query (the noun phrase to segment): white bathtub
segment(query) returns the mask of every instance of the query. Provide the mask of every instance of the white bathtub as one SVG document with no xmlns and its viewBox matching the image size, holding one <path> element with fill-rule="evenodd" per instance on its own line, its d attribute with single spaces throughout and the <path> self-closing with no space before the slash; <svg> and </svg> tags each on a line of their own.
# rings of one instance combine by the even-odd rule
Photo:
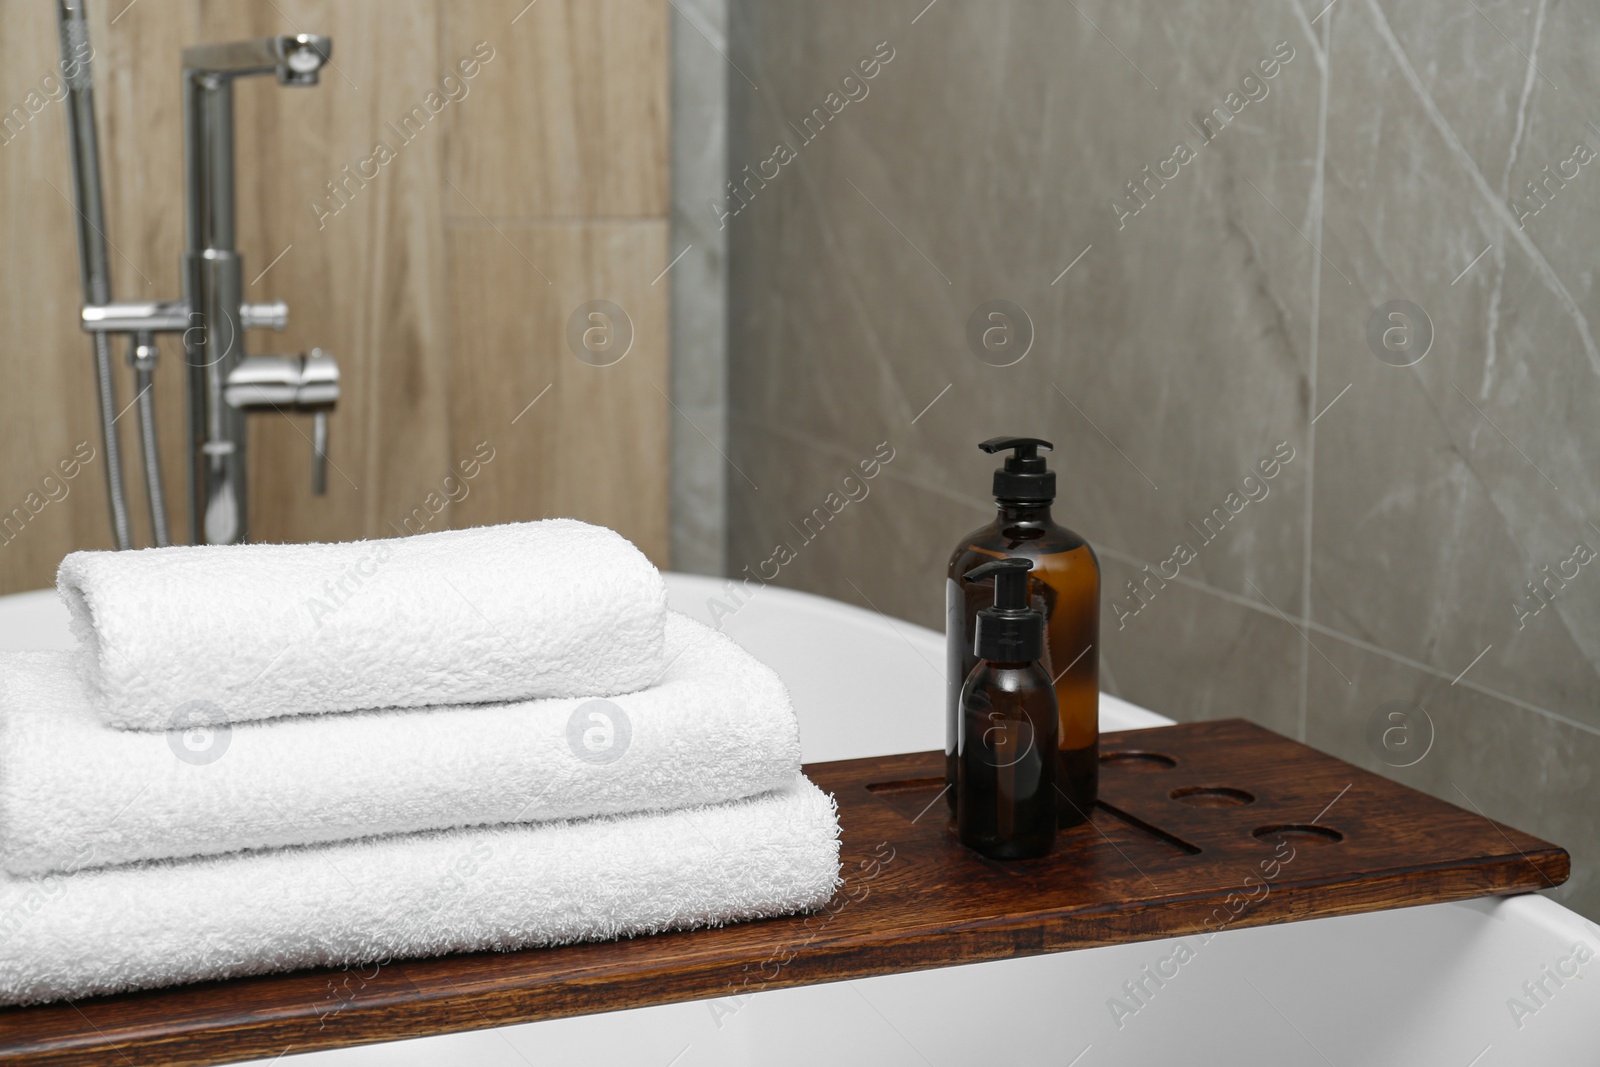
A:
<svg viewBox="0 0 1600 1067">
<path fill-rule="evenodd" d="M 834 1063 L 886 1065 L 1040 1064 L 1052 1067 L 1179 1063 L 1186 1067 L 1238 1067 L 1245 1064 L 1425 1067 L 1600 1064 L 1600 960 L 1576 961 L 1574 946 L 1600 951 L 1600 928 L 1545 898 L 1525 895 L 1225 932 L 1204 944 L 1186 939 L 1193 956 L 1132 1014 L 1115 1017 L 1108 1003 L 1133 979 L 1176 951 L 1177 941 L 1150 942 L 758 994 L 744 1002 L 697 1002 L 297 1056 L 278 1061 L 316 1067 L 461 1064 L 488 1067 L 579 1064 L 689 1067 Z M 672 606 L 707 621 L 720 600 L 722 629 L 785 676 L 800 714 L 805 759 L 826 760 L 942 747 L 943 636 L 923 628 L 813 596 L 767 587 L 741 602 L 709 579 L 671 575 Z M 51 592 L 0 598 L 0 647 L 69 647 L 64 613 Z M 1167 719 L 1108 696 L 1102 698 L 1102 726 L 1110 730 L 1162 725 Z M 1543 981 L 1537 1000 L 1523 986 Z"/>
</svg>

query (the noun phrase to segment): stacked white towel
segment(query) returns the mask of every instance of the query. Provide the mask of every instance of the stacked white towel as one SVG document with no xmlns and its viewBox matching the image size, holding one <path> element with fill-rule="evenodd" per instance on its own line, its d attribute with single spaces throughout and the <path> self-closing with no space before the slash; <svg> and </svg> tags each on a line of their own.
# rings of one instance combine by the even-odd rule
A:
<svg viewBox="0 0 1600 1067">
<path fill-rule="evenodd" d="M 507 950 L 710 926 L 816 908 L 832 897 L 838 868 L 837 824 L 832 800 L 798 775 L 788 787 L 753 798 L 695 809 L 539 825 L 526 824 L 384 837 L 332 844 L 61 873 L 31 880 L 0 875 L 0 1002 L 26 1003 L 254 973 L 464 951 Z"/>
<path fill-rule="evenodd" d="M 668 670 L 657 685 L 610 699 L 552 698 L 522 702 L 305 716 L 186 731 L 126 731 L 105 725 L 95 713 L 72 652 L 11 652 L 0 675 L 0 866 L 18 874 L 346 839 L 373 834 L 602 815 L 701 805 L 756 795 L 789 784 L 799 767 L 799 733 L 786 690 L 775 674 L 726 637 L 675 612 L 667 619 Z"/>
<path fill-rule="evenodd" d="M 0 1004 L 23 1003 L 268 971 L 490 948 L 502 950 L 682 929 L 810 909 L 827 902 L 838 881 L 838 828 L 832 803 L 800 775 L 796 718 L 781 680 L 722 635 L 665 609 L 662 578 L 634 547 L 611 531 L 560 520 L 421 536 L 385 544 L 212 547 L 69 555 L 58 578 L 82 645 L 79 653 L 0 653 Z M 311 633 L 304 630 L 311 573 L 358 572 L 363 579 Z"/>
<path fill-rule="evenodd" d="M 636 547 L 613 531 L 573 520 L 560 519 L 354 543 L 183 546 L 127 552 L 73 552 L 63 560 L 56 580 L 86 657 L 87 680 L 105 721 L 127 728 L 164 730 L 178 723 L 232 722 L 327 712 L 632 692 L 656 681 L 663 667 L 665 588 L 659 573 Z"/>
</svg>

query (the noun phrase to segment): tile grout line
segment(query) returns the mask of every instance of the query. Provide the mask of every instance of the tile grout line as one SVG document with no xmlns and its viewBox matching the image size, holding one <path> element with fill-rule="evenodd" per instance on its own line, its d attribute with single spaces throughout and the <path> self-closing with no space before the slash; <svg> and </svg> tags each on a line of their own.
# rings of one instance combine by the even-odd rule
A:
<svg viewBox="0 0 1600 1067">
<path fill-rule="evenodd" d="M 450 308 L 451 300 L 440 301 L 440 309 L 436 328 L 444 341 L 442 356 L 444 365 L 442 407 L 442 431 L 446 454 L 441 458 L 449 465 L 458 427 L 454 412 L 453 368 L 451 354 L 454 344 L 454 316 Z M 439 261 L 446 284 L 451 277 L 451 213 L 444 179 L 448 176 L 451 145 L 450 129 L 454 124 L 446 124 L 440 148 L 434 155 L 434 170 L 433 175 L 441 247 Z M 443 4 L 434 7 L 433 20 L 435 40 L 442 45 L 447 41 Z M 364 520 L 374 525 L 382 503 L 374 493 L 366 502 Z M 443 514 L 443 529 L 453 528 L 455 520 L 450 507 Z M 369 419 L 369 423 L 377 423 L 377 419 Z"/>
<path fill-rule="evenodd" d="M 787 440 L 798 447 L 808 448 L 819 455 L 838 458 L 848 465 L 861 457 L 846 448 L 817 440 L 804 433 L 774 424 L 770 425 L 740 416 L 730 415 L 730 420 L 748 429 Z M 922 492 L 992 515 L 994 510 L 994 500 L 967 496 L 920 476 L 885 466 L 878 476 L 916 489 Z"/>
<path fill-rule="evenodd" d="M 1322 624 L 1309 622 L 1308 627 L 1317 632 L 1421 672 L 1507 704 L 1542 716 L 1573 729 L 1600 737 L 1600 727 L 1584 723 L 1559 713 L 1456 675 L 1454 681 L 1449 673 L 1400 653 L 1386 649 L 1360 638 L 1349 635 Z"/>
<path fill-rule="evenodd" d="M 1453 676 L 1446 671 L 1307 618 L 1297 620 L 1307 629 L 1449 683 Z M 1573 729 L 1600 736 L 1600 728 L 1464 678 L 1458 681 L 1461 687 L 1551 720 Z M 1283 617 L 1258 600 L 1187 577 L 1180 572 L 1175 578 L 1164 579 L 1235 605 L 1249 609 L 1280 622 Z M 1129 566 L 1140 567 L 1149 565 L 1146 560 L 1097 543 L 1095 553 Z"/>
<path fill-rule="evenodd" d="M 1305 617 L 1297 619 L 1306 629 L 1449 683 L 1455 676 L 1446 671 Z M 1458 683 L 1460 687 L 1583 732 L 1600 736 L 1599 728 L 1462 677 Z M 1167 580 L 1279 621 L 1282 617 L 1260 601 L 1195 579 L 1181 573 Z M 927 494 L 985 510 L 989 505 L 886 466 L 879 476 Z M 797 446 L 811 449 L 823 456 L 834 455 L 849 462 L 849 450 L 824 445 L 801 434 L 749 422 L 752 429 L 790 439 Z M 1094 546 L 1097 554 L 1135 568 L 1146 566 L 1148 561 L 1099 542 Z"/>
</svg>

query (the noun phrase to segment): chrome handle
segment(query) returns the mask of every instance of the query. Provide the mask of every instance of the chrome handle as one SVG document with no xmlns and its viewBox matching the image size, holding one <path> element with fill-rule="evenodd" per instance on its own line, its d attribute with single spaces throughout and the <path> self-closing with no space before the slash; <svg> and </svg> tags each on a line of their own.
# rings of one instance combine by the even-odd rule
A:
<svg viewBox="0 0 1600 1067">
<path fill-rule="evenodd" d="M 258 355 L 245 357 L 229 372 L 224 388 L 224 399 L 230 406 L 244 410 L 271 408 L 311 411 L 336 405 L 340 395 L 339 372 L 336 360 L 322 349 L 314 348 L 306 353 L 297 355 Z"/>
<path fill-rule="evenodd" d="M 313 422 L 312 487 L 312 493 L 317 496 L 326 496 L 327 484 L 328 446 L 328 418 L 326 409 L 319 409 L 314 413 Z"/>
<path fill-rule="evenodd" d="M 310 350 L 305 354 L 298 405 L 309 408 L 335 406 L 340 396 L 340 373 L 336 360 L 322 348 L 318 347 Z"/>
<path fill-rule="evenodd" d="M 336 405 L 340 395 L 340 374 L 336 360 L 322 349 L 314 348 L 302 355 L 261 355 L 244 357 L 230 372 L 224 387 L 224 399 L 230 406 L 242 410 L 284 409 L 313 413 L 312 492 L 318 496 L 326 494 L 329 437 L 328 412 Z"/>
</svg>

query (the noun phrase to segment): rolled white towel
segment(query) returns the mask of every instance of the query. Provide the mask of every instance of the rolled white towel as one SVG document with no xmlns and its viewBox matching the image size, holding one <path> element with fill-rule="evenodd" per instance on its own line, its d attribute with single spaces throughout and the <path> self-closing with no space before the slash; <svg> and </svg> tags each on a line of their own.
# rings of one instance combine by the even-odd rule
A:
<svg viewBox="0 0 1600 1067">
<path fill-rule="evenodd" d="M 355 838 L 377 834 L 685 807 L 746 797 L 779 787 L 800 772 L 798 725 L 786 689 L 775 673 L 720 633 L 677 613 L 669 613 L 666 638 L 668 669 L 657 686 L 611 699 L 559 698 L 513 703 L 304 716 L 189 731 L 125 731 L 107 725 L 95 714 L 72 652 L 0 653 L 0 868 L 22 874 Z"/>
<path fill-rule="evenodd" d="M 507 950 L 695 928 L 814 909 L 829 900 L 839 880 L 838 828 L 833 800 L 798 776 L 785 788 L 755 798 L 686 810 L 546 824 L 417 833 L 342 843 L 62 873 L 32 880 L 0 875 L 0 1003 L 28 1003 L 250 974 L 488 949 Z"/>
<path fill-rule="evenodd" d="M 73 552 L 62 561 L 56 581 L 87 659 L 91 688 L 105 721 L 124 728 L 162 730 L 181 724 L 249 721 L 286 715 L 559 696 L 606 695 L 635 691 L 655 681 L 661 670 L 666 586 L 657 570 L 635 546 L 613 531 L 566 518 L 363 542 L 172 547 L 129 552 Z"/>
</svg>

